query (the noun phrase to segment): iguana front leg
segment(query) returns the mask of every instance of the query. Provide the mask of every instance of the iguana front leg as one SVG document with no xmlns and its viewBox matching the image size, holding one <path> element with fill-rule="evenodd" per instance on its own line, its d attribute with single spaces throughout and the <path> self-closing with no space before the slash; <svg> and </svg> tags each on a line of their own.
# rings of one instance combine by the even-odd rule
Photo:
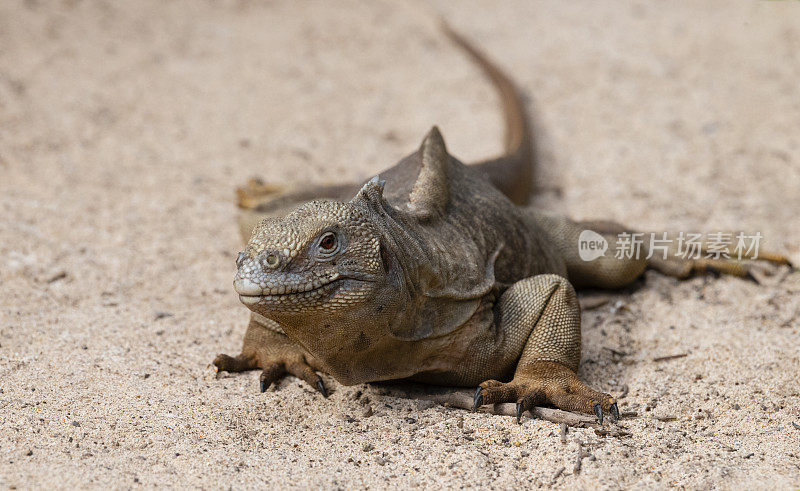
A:
<svg viewBox="0 0 800 491">
<path fill-rule="evenodd" d="M 475 394 L 474 409 L 483 404 L 517 402 L 517 419 L 520 420 L 522 413 L 538 405 L 549 404 L 565 410 L 595 414 L 602 423 L 604 412 L 610 414 L 615 421 L 619 416 L 617 404 L 610 395 L 594 390 L 581 381 L 577 375 L 580 358 L 581 344 L 580 309 L 574 289 L 566 279 L 557 275 L 547 274 L 527 278 L 512 285 L 501 297 L 497 305 L 499 329 L 510 343 L 525 343 L 512 380 L 506 383 L 491 379 L 480 384 Z"/>
<path fill-rule="evenodd" d="M 213 361 L 218 371 L 239 372 L 261 368 L 260 385 L 261 392 L 266 391 L 269 386 L 287 374 L 293 375 L 303 380 L 327 397 L 327 392 L 323 380 L 316 372 L 313 366 L 314 360 L 283 333 L 280 325 L 271 320 L 257 314 L 252 314 L 244 339 L 242 352 L 235 357 L 220 353 Z"/>
</svg>

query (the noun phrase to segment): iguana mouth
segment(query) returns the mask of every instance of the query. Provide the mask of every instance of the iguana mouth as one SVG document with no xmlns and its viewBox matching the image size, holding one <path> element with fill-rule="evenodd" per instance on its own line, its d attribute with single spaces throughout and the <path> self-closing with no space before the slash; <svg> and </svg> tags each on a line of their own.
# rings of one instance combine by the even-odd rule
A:
<svg viewBox="0 0 800 491">
<path fill-rule="evenodd" d="M 292 296 L 312 294 L 342 279 L 337 273 L 330 277 L 317 279 L 303 283 L 297 284 L 285 284 L 269 287 L 261 287 L 259 293 L 254 293 L 251 288 L 236 288 L 243 303 L 248 304 L 255 304 L 268 297 L 285 298 Z"/>
<path fill-rule="evenodd" d="M 269 288 L 260 288 L 256 291 L 257 286 L 251 282 L 247 285 L 234 283 L 241 302 L 249 306 L 254 306 L 258 304 L 278 304 L 295 301 L 315 302 L 334 293 L 340 284 L 346 281 L 351 281 L 367 283 L 377 281 L 373 275 L 356 273 L 336 273 L 332 276 L 294 285 L 281 285 Z"/>
</svg>

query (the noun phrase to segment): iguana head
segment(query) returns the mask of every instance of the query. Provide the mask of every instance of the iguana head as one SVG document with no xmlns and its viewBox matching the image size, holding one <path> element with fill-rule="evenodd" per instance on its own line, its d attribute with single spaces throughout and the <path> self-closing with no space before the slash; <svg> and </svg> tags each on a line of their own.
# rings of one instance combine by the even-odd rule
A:
<svg viewBox="0 0 800 491">
<path fill-rule="evenodd" d="M 331 314 L 338 310 L 352 308 L 367 298 L 383 275 L 379 234 L 369 219 L 366 210 L 351 202 L 321 200 L 306 203 L 285 217 L 264 220 L 255 228 L 246 248 L 237 259 L 238 270 L 234 282 L 234 287 L 243 303 L 253 310 L 265 315 L 278 314 L 290 315 L 295 312 L 308 316 L 319 310 Z"/>
</svg>

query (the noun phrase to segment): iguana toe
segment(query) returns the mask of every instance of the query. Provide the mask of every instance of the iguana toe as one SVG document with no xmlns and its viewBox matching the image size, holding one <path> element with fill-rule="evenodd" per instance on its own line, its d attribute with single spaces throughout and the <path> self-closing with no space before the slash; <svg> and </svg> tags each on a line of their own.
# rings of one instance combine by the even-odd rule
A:
<svg viewBox="0 0 800 491">
<path fill-rule="evenodd" d="M 260 376 L 260 392 L 264 393 L 272 384 L 277 382 L 282 377 L 285 375 L 286 371 L 281 363 L 267 363 L 264 367 Z"/>
<path fill-rule="evenodd" d="M 322 394 L 326 399 L 328 395 L 326 388 L 322 379 L 311 366 L 303 360 L 304 361 L 293 361 L 286 364 L 286 371 L 291 374 L 303 380 Z"/>
<path fill-rule="evenodd" d="M 317 390 L 321 393 L 323 397 L 327 398 L 328 394 L 326 388 L 322 379 L 321 378 L 317 381 L 316 386 Z"/>
<path fill-rule="evenodd" d="M 235 357 L 220 353 L 213 362 L 218 371 L 241 372 L 261 368 L 261 373 L 259 379 L 259 390 L 263 393 L 271 386 L 287 375 L 293 375 L 303 380 L 325 397 L 329 395 L 321 377 L 309 363 L 313 361 L 305 354 L 301 348 L 288 340 L 284 334 L 276 331 L 274 326 L 268 326 L 262 323 L 269 320 L 251 319 L 242 352 Z"/>
<path fill-rule="evenodd" d="M 476 412 L 478 408 L 482 405 L 483 405 L 483 400 L 484 400 L 482 392 L 483 392 L 483 388 L 479 386 L 476 391 L 474 396 L 472 412 Z"/>
<path fill-rule="evenodd" d="M 288 362 L 274 362 L 266 363 L 264 368 L 260 376 L 260 390 L 263 394 L 273 383 L 275 383 L 287 374 L 293 375 L 303 380 L 314 388 L 327 398 L 328 394 L 327 390 L 321 377 L 315 372 L 313 368 L 303 361 L 295 361 Z"/>
<path fill-rule="evenodd" d="M 620 416 L 618 406 L 616 402 L 615 402 L 611 404 L 610 408 L 610 412 L 612 417 L 612 421 L 615 422 L 619 420 Z"/>
<path fill-rule="evenodd" d="M 216 367 L 217 371 L 240 372 L 257 368 L 257 363 L 254 357 L 242 354 L 235 357 L 232 357 L 226 354 L 219 354 L 213 361 L 214 366 Z"/>
<path fill-rule="evenodd" d="M 604 417 L 601 405 L 599 403 L 595 403 L 593 407 L 594 414 L 595 414 L 597 418 L 599 423 L 602 424 L 603 422 Z"/>
</svg>

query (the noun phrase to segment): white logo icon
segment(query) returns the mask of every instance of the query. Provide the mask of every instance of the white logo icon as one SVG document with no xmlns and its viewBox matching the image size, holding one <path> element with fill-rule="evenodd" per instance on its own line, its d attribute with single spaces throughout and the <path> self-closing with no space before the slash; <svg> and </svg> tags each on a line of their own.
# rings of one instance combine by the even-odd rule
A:
<svg viewBox="0 0 800 491">
<path fill-rule="evenodd" d="M 580 258 L 585 261 L 592 261 L 604 255 L 608 247 L 608 241 L 601 235 L 591 230 L 585 230 L 580 233 L 578 240 L 578 249 Z"/>
</svg>

